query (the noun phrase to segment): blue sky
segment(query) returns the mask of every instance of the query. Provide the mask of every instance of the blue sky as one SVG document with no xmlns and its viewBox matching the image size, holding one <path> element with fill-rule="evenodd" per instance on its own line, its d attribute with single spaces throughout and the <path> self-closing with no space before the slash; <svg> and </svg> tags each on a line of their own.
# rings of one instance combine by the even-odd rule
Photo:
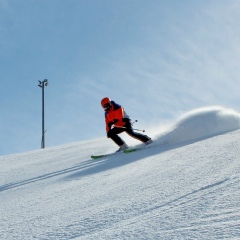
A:
<svg viewBox="0 0 240 240">
<path fill-rule="evenodd" d="M 205 106 L 220 105 L 239 111 L 240 75 L 239 65 L 240 59 L 240 1 L 235 0 L 97 0 L 0 0 L 0 61 L 1 71 L 0 104 L 1 142 L 0 155 L 11 154 L 39 149 L 41 145 L 41 90 L 38 86 L 38 80 L 49 79 L 49 85 L 45 90 L 45 112 L 46 148 L 67 143 L 106 136 L 104 122 L 103 112 L 100 106 L 100 100 L 107 96 L 124 106 L 128 114 L 134 119 L 138 119 L 137 127 L 146 129 L 173 121 L 182 114 L 193 109 Z"/>
</svg>

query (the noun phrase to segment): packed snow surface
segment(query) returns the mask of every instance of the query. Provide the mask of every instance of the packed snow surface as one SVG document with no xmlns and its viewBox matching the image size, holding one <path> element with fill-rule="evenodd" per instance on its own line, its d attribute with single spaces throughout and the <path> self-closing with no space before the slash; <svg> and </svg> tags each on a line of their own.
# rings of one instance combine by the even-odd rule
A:
<svg viewBox="0 0 240 240">
<path fill-rule="evenodd" d="M 101 154 L 113 152 L 118 148 L 108 139 L 104 138 L 86 141 L 19 154 L 0 157 L 0 200 L 1 204 L 0 217 L 0 239 L 8 240 L 27 239 L 55 240 L 78 239 L 172 239 L 240 239 L 240 116 L 236 111 L 220 107 L 201 108 L 186 114 L 168 129 L 149 131 L 153 137 L 154 143 L 144 150 L 127 154 L 121 153 L 94 160 L 89 157 L 93 154 Z M 140 144 L 137 140 L 131 140 L 132 146 Z"/>
</svg>

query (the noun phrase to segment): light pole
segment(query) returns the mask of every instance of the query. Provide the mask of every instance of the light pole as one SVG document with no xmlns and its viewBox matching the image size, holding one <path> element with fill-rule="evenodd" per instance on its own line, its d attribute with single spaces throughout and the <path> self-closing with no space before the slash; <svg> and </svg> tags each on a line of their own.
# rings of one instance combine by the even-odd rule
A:
<svg viewBox="0 0 240 240">
<path fill-rule="evenodd" d="M 44 90 L 45 86 L 49 85 L 48 84 L 48 80 L 46 79 L 42 80 L 44 81 L 37 80 L 39 81 L 39 85 L 38 85 L 41 89 L 42 87 L 42 135 L 41 148 L 45 148 L 45 136 L 44 121 Z"/>
</svg>

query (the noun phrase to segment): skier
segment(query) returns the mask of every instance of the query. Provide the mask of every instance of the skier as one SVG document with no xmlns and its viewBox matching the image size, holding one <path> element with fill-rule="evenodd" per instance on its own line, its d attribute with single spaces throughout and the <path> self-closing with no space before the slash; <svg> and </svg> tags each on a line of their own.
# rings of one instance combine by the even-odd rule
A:
<svg viewBox="0 0 240 240">
<path fill-rule="evenodd" d="M 105 112 L 105 119 L 106 125 L 107 137 L 112 139 L 120 148 L 116 152 L 122 151 L 128 148 L 128 145 L 117 135 L 125 131 L 128 134 L 132 137 L 137 139 L 137 140 L 141 141 L 147 145 L 152 143 L 153 142 L 149 136 L 134 132 L 132 127 L 130 118 L 129 117 L 126 113 L 123 107 L 111 100 L 107 97 L 106 97 L 101 100 L 101 104 Z"/>
</svg>

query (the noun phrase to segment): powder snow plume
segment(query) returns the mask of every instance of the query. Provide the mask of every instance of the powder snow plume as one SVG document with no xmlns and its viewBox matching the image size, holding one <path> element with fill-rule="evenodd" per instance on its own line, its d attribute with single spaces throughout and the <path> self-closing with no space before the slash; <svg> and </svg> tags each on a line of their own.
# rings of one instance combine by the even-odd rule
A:
<svg viewBox="0 0 240 240">
<path fill-rule="evenodd" d="M 195 141 L 206 138 L 232 131 L 236 130 L 240 128 L 240 114 L 232 109 L 227 109 L 223 107 L 217 106 L 208 107 L 196 109 L 185 114 L 174 124 L 164 132 L 157 135 L 156 140 L 159 144 L 179 143 L 187 141 Z"/>
</svg>

